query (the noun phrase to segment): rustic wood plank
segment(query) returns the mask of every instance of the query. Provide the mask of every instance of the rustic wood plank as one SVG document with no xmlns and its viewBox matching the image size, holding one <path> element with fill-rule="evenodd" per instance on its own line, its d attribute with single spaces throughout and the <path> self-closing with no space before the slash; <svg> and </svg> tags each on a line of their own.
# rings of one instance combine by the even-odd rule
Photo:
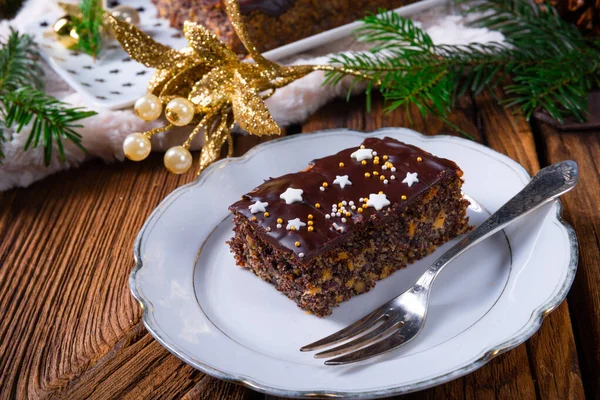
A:
<svg viewBox="0 0 600 400">
<path fill-rule="evenodd" d="M 337 99 L 323 107 L 305 121 L 301 126 L 301 132 L 306 133 L 322 130 L 338 128 L 346 128 L 361 131 L 365 129 L 365 121 L 364 110 L 366 101 L 365 96 L 356 96 L 351 103 L 341 99 Z"/>
<path fill-rule="evenodd" d="M 600 132 L 559 132 L 554 128 L 546 124 L 539 124 L 540 136 L 545 146 L 545 163 L 552 163 L 567 159 L 573 159 L 578 162 L 580 170 L 580 179 L 578 187 L 563 197 L 564 217 L 576 230 L 579 242 L 580 258 L 577 272 L 574 283 L 568 296 L 569 307 L 577 344 L 579 349 L 578 356 L 586 394 L 589 399 L 600 399 L 600 246 L 600 205 L 598 201 L 600 193 Z M 549 366 L 547 376 L 554 378 L 556 371 Z M 555 377 L 563 381 L 565 377 Z"/>
<path fill-rule="evenodd" d="M 173 189 L 194 176 L 192 170 L 185 176 L 174 176 L 163 170 L 161 155 L 153 155 L 148 162 L 109 165 L 99 162 L 90 163 L 77 170 L 63 172 L 27 188 L 0 194 L 0 237 L 5 239 L 0 242 L 0 366 L 0 385 L 2 392 L 13 398 L 44 398 L 75 390 L 72 385 L 102 359 L 118 352 L 124 336 L 140 322 L 140 309 L 129 294 L 128 275 L 133 265 L 132 248 L 135 235 L 153 208 Z M 125 377 L 132 383 L 153 373 L 145 369 Z M 155 360 L 164 358 L 167 353 L 156 343 L 149 348 L 160 353 L 154 354 Z M 174 359 L 163 366 L 164 370 L 182 368 L 183 363 L 171 364 Z M 107 373 L 109 387 L 113 378 L 116 391 L 118 377 Z M 174 389 L 181 383 L 174 381 L 163 388 L 171 384 Z"/>
<path fill-rule="evenodd" d="M 151 211 L 173 189 L 195 178 L 195 170 L 179 177 L 164 172 L 161 155 L 152 155 L 149 161 L 106 166 L 96 161 L 77 170 L 60 173 L 28 188 L 0 194 L 0 366 L 0 397 L 17 398 L 201 398 L 263 399 L 263 395 L 242 387 L 210 378 L 179 361 L 150 337 L 140 322 L 140 309 L 129 294 L 127 279 L 132 266 L 131 250 L 135 235 Z M 547 319 L 540 331 L 527 344 L 497 358 L 474 374 L 403 398 L 536 398 L 582 398 L 581 382 L 567 308 L 564 304 Z M 600 276 L 598 272 L 598 192 L 600 177 L 595 161 L 599 155 L 599 134 L 587 146 L 582 136 L 562 135 L 542 129 L 549 162 L 571 156 L 579 161 L 583 171 L 595 171 L 585 178 L 586 191 L 566 196 L 566 214 L 579 232 L 582 249 L 582 266 L 569 301 L 576 329 L 587 393 L 590 398 L 598 397 L 600 361 L 600 326 L 589 321 L 600 321 Z M 534 142 L 527 125 L 517 121 L 516 125 L 508 123 L 509 116 L 484 103 L 489 100 L 463 98 L 450 120 L 479 140 L 516 159 L 532 172 L 538 168 Z M 325 107 L 303 124 L 302 131 L 342 127 L 369 131 L 378 127 L 408 125 L 405 113 L 400 110 L 383 116 L 381 99 L 375 99 L 371 115 L 364 112 L 364 97 L 359 97 L 348 104 L 341 99 Z M 441 122 L 431 118 L 424 119 L 414 110 L 410 110 L 414 129 L 430 133 L 451 133 Z M 258 143 L 273 139 L 236 135 L 236 155 L 240 155 Z"/>
<path fill-rule="evenodd" d="M 528 354 L 532 376 L 535 381 L 537 394 L 541 399 L 552 398 L 584 398 L 583 387 L 577 357 L 577 353 L 567 305 L 564 303 L 547 318 L 542 327 L 525 345 Z M 478 115 L 478 124 L 488 146 L 514 159 L 526 168 L 528 172 L 532 175 L 540 169 L 540 165 L 536 149 L 535 139 L 530 125 L 524 118 L 516 116 L 499 105 L 496 99 L 503 98 L 503 94 L 497 91 L 495 98 L 489 93 L 484 93 L 475 99 Z"/>
</svg>

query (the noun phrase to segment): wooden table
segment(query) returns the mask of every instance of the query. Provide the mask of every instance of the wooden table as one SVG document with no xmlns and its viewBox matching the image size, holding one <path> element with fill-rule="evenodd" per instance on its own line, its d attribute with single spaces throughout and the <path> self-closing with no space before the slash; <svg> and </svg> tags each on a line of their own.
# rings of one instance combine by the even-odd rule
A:
<svg viewBox="0 0 600 400">
<path fill-rule="evenodd" d="M 0 194 L 0 398 L 131 399 L 145 398 L 228 399 L 274 399 L 249 389 L 209 377 L 178 360 L 157 343 L 142 326 L 140 308 L 129 292 L 128 277 L 133 265 L 132 249 L 135 236 L 150 213 L 169 192 L 196 177 L 192 171 L 182 176 L 171 175 L 164 170 L 161 156 L 157 154 L 142 163 L 125 162 L 109 165 L 93 160 L 77 170 L 62 172 L 29 187 Z M 451 120 L 477 140 L 518 161 L 532 174 L 546 164 L 573 158 L 580 164 L 581 179 L 578 187 L 564 197 L 564 215 L 577 231 L 580 243 L 579 269 L 568 299 L 547 318 L 539 332 L 517 348 L 496 358 L 475 373 L 440 386 L 406 396 L 410 398 L 453 399 L 533 399 L 600 398 L 600 132 L 560 132 L 545 124 L 530 124 L 523 119 L 514 117 L 497 105 L 489 93 L 475 98 L 463 97 Z M 375 99 L 372 112 L 365 114 L 364 97 L 356 97 L 348 104 L 342 100 L 329 104 L 303 124 L 287 128 L 286 135 L 342 127 L 369 131 L 385 126 L 411 126 L 405 112 L 397 111 L 385 116 L 381 99 Z M 434 118 L 424 119 L 412 109 L 412 128 L 430 134 L 451 132 Z M 237 156 L 268 138 L 236 137 Z"/>
</svg>

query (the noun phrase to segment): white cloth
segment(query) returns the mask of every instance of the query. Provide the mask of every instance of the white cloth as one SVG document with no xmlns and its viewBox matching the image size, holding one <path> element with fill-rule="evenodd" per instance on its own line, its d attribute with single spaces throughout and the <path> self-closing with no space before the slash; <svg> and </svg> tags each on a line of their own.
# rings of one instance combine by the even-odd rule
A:
<svg viewBox="0 0 600 400">
<path fill-rule="evenodd" d="M 43 154 L 41 146 L 24 152 L 23 148 L 29 132 L 28 126 L 18 134 L 13 134 L 9 131 L 4 133 L 8 140 L 3 145 L 5 157 L 0 166 L 0 191 L 16 187 L 25 187 L 38 180 L 57 171 L 77 166 L 87 159 L 100 158 L 108 162 L 123 160 L 122 140 L 131 132 L 149 130 L 153 126 L 137 118 L 131 110 L 113 111 L 90 106 L 48 67 L 44 66 L 46 92 L 68 103 L 79 106 L 85 106 L 99 113 L 81 122 L 85 126 L 77 131 L 82 135 L 82 144 L 88 151 L 87 155 L 68 141 L 64 141 L 65 146 L 66 162 L 61 161 L 55 148 L 50 166 L 46 167 L 43 162 Z M 303 121 L 320 107 L 335 98 L 346 95 L 350 79 L 345 79 L 338 86 L 322 85 L 324 76 L 322 72 L 315 72 L 277 91 L 266 103 L 275 120 L 282 126 Z M 433 10 L 419 16 L 422 25 L 431 36 L 435 43 L 456 44 L 464 44 L 474 42 L 502 42 L 503 38 L 500 33 L 487 30 L 465 27 L 463 17 L 448 15 L 437 10 Z M 31 21 L 39 18 L 57 6 L 55 1 L 43 0 L 27 0 L 19 13 L 12 21 L 1 21 L 0 26 L 0 37 L 8 35 L 9 25 L 20 31 Z M 345 39 L 303 55 L 293 61 L 287 60 L 293 64 L 325 64 L 329 58 L 328 54 L 335 52 L 359 49 L 359 45 L 351 40 Z M 189 129 L 157 135 L 153 138 L 153 150 L 160 151 L 184 141 Z M 193 144 L 192 149 L 199 149 L 202 143 L 200 134 L 198 138 Z"/>
</svg>

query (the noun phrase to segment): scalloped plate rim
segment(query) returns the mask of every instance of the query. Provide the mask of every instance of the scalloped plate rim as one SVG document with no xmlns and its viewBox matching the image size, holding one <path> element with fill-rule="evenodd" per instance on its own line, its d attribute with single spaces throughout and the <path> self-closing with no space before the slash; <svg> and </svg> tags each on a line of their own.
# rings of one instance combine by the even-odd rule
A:
<svg viewBox="0 0 600 400">
<path fill-rule="evenodd" d="M 195 180 L 176 189 L 163 199 L 145 222 L 135 240 L 134 249 L 135 266 L 130 274 L 129 283 L 132 295 L 139 303 L 143 311 L 142 320 L 149 333 L 165 348 L 184 362 L 213 377 L 245 386 L 266 394 L 296 398 L 316 398 L 320 397 L 364 399 L 384 397 L 408 393 L 429 388 L 463 376 L 478 369 L 497 356 L 518 346 L 531 337 L 540 327 L 545 317 L 560 305 L 565 298 L 573 282 L 578 264 L 578 240 L 573 227 L 562 218 L 562 203 L 558 199 L 554 222 L 566 233 L 570 249 L 568 271 L 562 284 L 554 296 L 533 310 L 527 323 L 512 336 L 501 342 L 482 351 L 478 357 L 446 374 L 405 385 L 395 385 L 374 390 L 345 392 L 332 390 L 291 390 L 261 383 L 249 377 L 227 373 L 211 366 L 192 359 L 175 347 L 164 340 L 154 326 L 146 300 L 138 290 L 136 276 L 143 267 L 141 253 L 141 245 L 146 229 L 158 216 L 163 205 L 173 200 L 179 194 L 195 186 L 199 185 L 212 174 L 229 163 L 243 163 L 260 151 L 283 141 L 297 139 L 298 135 L 279 138 L 257 145 L 241 156 L 219 160 L 211 165 Z M 461 142 L 465 145 L 476 148 L 518 168 L 525 178 L 530 179 L 530 175 L 523 166 L 507 156 L 481 144 L 469 140 L 448 135 L 427 136 L 408 128 L 398 127 L 388 127 L 369 132 L 362 132 L 345 128 L 326 129 L 303 134 L 318 135 L 326 135 L 334 132 L 357 134 L 367 137 L 387 132 L 399 132 L 414 136 L 423 141 L 427 141 L 443 139 Z"/>
</svg>

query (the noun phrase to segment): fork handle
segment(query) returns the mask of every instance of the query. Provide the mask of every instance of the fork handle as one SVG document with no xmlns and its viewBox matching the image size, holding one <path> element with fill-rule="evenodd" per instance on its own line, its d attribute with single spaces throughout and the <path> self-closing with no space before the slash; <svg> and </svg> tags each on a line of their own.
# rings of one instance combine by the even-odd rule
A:
<svg viewBox="0 0 600 400">
<path fill-rule="evenodd" d="M 486 239 L 518 219 L 544 205 L 570 190 L 575 186 L 578 180 L 578 167 L 576 161 L 568 160 L 546 167 L 539 171 L 525 187 L 480 225 L 468 234 L 454 246 L 442 255 L 423 275 L 416 283 L 417 290 L 429 287 L 435 278 L 445 266 L 474 245 Z"/>
</svg>

